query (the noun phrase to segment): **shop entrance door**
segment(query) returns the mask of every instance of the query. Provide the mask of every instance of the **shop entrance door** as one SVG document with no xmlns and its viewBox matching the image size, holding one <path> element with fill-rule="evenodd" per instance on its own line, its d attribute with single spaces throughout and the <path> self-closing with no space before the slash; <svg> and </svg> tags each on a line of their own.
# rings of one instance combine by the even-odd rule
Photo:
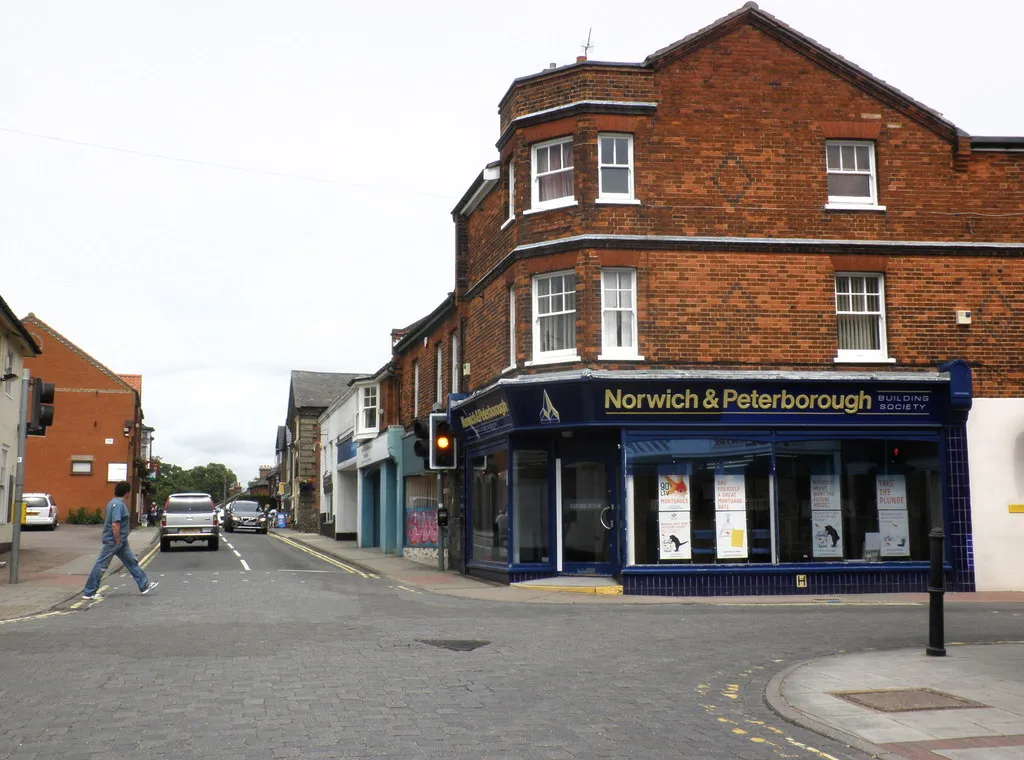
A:
<svg viewBox="0 0 1024 760">
<path fill-rule="evenodd" d="M 573 575 L 616 575 L 619 570 L 618 550 L 619 514 L 616 503 L 615 475 L 617 471 L 612 463 L 599 458 L 584 459 L 562 459 L 560 465 L 561 519 L 561 572 Z"/>
</svg>

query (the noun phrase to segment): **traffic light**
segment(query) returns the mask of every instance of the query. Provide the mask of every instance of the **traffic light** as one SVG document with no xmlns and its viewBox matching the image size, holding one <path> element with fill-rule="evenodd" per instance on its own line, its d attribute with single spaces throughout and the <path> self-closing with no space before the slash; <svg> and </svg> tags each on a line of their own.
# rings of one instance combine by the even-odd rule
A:
<svg viewBox="0 0 1024 760">
<path fill-rule="evenodd" d="M 26 431 L 27 435 L 40 436 L 45 436 L 47 427 L 53 424 L 54 410 L 53 404 L 55 395 L 55 384 L 42 381 L 41 377 L 31 378 L 32 386 L 31 410 Z"/>
<path fill-rule="evenodd" d="M 413 429 L 416 440 L 414 444 L 414 453 L 418 456 L 422 458 L 424 469 L 430 469 L 430 446 L 429 442 L 430 432 L 429 428 L 420 419 L 414 421 Z"/>
<path fill-rule="evenodd" d="M 430 469 L 437 470 L 456 469 L 456 441 L 446 414 L 431 414 L 429 419 L 430 423 Z"/>
</svg>

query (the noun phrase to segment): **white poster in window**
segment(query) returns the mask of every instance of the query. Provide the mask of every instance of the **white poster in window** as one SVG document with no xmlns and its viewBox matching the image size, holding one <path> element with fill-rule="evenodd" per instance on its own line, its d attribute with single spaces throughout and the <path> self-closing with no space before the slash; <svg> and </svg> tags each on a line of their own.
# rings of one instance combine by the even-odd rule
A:
<svg viewBox="0 0 1024 760">
<path fill-rule="evenodd" d="M 837 475 L 810 475 L 810 498 L 812 511 L 825 510 L 833 511 L 841 509 L 839 482 Z"/>
<path fill-rule="evenodd" d="M 906 493 L 906 485 L 905 476 L 901 474 L 877 475 L 876 480 L 876 498 L 878 510 L 902 510 L 906 511 L 908 507 Z"/>
<path fill-rule="evenodd" d="M 716 535 L 717 557 L 723 559 L 746 558 L 748 554 L 746 520 L 746 511 L 742 510 L 716 511 Z"/>
<path fill-rule="evenodd" d="M 894 557 L 909 556 L 910 552 L 909 535 L 909 522 L 907 510 L 879 510 L 879 530 L 881 538 L 880 556 L 885 557 Z"/>
<path fill-rule="evenodd" d="M 840 510 L 833 510 L 819 509 L 812 512 L 812 537 L 813 557 L 818 558 L 840 558 L 844 557 L 842 514 Z"/>
<path fill-rule="evenodd" d="M 108 463 L 108 469 L 107 482 L 112 482 L 114 483 L 127 480 L 127 463 Z"/>
<path fill-rule="evenodd" d="M 746 511 L 745 478 L 744 474 L 715 474 L 715 505 L 716 511 Z"/>
<path fill-rule="evenodd" d="M 659 468 L 658 481 L 659 490 L 658 495 L 658 505 L 659 511 L 690 511 L 690 488 L 689 477 L 687 473 L 674 470 Z"/>
<path fill-rule="evenodd" d="M 691 511 L 660 511 L 658 516 L 660 537 L 659 550 L 659 559 L 681 559 L 688 560 L 692 558 L 691 551 Z"/>
</svg>

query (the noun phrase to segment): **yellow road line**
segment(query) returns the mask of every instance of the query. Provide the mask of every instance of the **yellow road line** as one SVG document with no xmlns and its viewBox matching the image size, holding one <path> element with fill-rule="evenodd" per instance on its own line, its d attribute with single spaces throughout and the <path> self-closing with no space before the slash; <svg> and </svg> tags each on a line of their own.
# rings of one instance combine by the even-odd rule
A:
<svg viewBox="0 0 1024 760">
<path fill-rule="evenodd" d="M 0 625 L 27 621 L 41 619 L 54 616 L 70 614 L 68 611 L 53 611 L 49 612 L 15 618 L 4 620 L 0 620 Z"/>
<path fill-rule="evenodd" d="M 154 546 L 144 557 L 139 560 L 140 566 L 144 568 L 152 559 L 157 552 L 160 546 Z"/>
<path fill-rule="evenodd" d="M 344 570 L 349 573 L 353 574 L 357 574 L 365 578 L 377 577 L 373 574 L 367 573 L 353 566 L 349 565 L 334 558 L 316 551 L 300 543 L 276 534 L 270 534 L 274 538 L 332 565 Z"/>
</svg>

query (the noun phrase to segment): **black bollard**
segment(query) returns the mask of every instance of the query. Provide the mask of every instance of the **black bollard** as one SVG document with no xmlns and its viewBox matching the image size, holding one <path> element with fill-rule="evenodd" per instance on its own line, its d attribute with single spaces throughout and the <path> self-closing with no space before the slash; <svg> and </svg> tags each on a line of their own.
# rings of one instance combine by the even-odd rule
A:
<svg viewBox="0 0 1024 760">
<path fill-rule="evenodd" d="M 946 656 L 946 651 L 944 645 L 944 612 L 943 608 L 944 584 L 944 572 L 943 568 L 944 552 L 944 530 L 940 527 L 934 527 L 929 534 L 930 544 L 930 577 L 928 589 L 929 595 L 929 644 L 926 649 L 926 654 L 932 656 Z"/>
</svg>

